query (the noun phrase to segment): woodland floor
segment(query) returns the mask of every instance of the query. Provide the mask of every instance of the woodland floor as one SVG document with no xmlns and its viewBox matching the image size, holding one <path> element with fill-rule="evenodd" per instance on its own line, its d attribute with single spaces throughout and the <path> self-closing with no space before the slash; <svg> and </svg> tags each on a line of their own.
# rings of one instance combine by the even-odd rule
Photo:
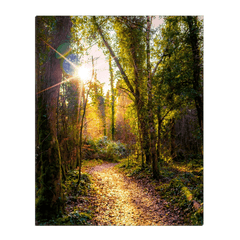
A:
<svg viewBox="0 0 240 240">
<path fill-rule="evenodd" d="M 103 163 L 102 165 L 98 165 L 87 170 L 92 176 L 95 191 L 89 197 L 95 213 L 90 225 L 101 226 L 108 225 L 128 226 L 173 225 L 183 225 L 183 220 L 178 213 L 180 212 L 177 208 L 172 209 L 166 208 L 167 202 L 160 198 L 159 194 L 155 192 L 154 188 L 148 179 L 136 179 L 132 177 L 126 177 L 115 168 L 113 167 L 118 163 Z"/>
</svg>

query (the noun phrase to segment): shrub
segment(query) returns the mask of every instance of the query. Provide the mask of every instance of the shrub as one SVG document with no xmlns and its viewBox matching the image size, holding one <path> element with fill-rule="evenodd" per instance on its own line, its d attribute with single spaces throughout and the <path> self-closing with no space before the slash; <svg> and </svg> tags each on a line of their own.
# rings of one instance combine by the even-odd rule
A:
<svg viewBox="0 0 240 240">
<path fill-rule="evenodd" d="M 86 158 L 91 159 L 99 159 L 116 161 L 116 160 L 125 156 L 126 156 L 126 148 L 125 144 L 121 143 L 120 141 L 116 142 L 109 140 L 108 140 L 106 136 L 95 140 L 89 139 L 86 141 L 86 145 L 88 146 L 85 151 Z"/>
</svg>

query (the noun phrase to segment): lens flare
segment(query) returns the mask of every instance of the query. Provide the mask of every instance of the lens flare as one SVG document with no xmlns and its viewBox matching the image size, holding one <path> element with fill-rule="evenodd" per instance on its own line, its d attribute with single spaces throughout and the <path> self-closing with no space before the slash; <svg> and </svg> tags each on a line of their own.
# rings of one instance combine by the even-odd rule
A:
<svg viewBox="0 0 240 240">
<path fill-rule="evenodd" d="M 76 54 L 70 54 L 64 59 L 62 59 L 61 64 L 62 69 L 68 74 L 73 76 L 75 72 L 77 69 L 76 70 L 78 63 L 79 65 L 79 60 Z"/>
<path fill-rule="evenodd" d="M 55 55 L 57 59 L 59 59 L 63 58 L 63 57 L 68 55 L 72 49 L 71 50 L 70 43 L 64 43 L 62 44 L 58 47 Z"/>
</svg>

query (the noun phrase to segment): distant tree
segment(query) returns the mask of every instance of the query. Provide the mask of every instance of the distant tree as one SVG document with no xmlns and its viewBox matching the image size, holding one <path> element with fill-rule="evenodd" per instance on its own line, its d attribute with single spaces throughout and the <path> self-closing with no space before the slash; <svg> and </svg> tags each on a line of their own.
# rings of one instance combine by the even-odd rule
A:
<svg viewBox="0 0 240 240">
<path fill-rule="evenodd" d="M 92 62 L 94 79 L 93 83 L 90 85 L 92 85 L 92 89 L 91 94 L 93 105 L 95 105 L 98 116 L 100 119 L 103 131 L 103 136 L 105 136 L 107 135 L 106 122 L 106 103 L 104 95 L 103 90 L 102 84 L 97 80 L 97 73 L 94 67 L 94 60 L 92 56 Z"/>
<path fill-rule="evenodd" d="M 112 140 L 114 141 L 115 128 L 114 124 L 115 114 L 115 102 L 114 85 L 113 72 L 111 60 L 111 56 L 109 56 L 109 66 L 110 76 L 111 92 L 112 99 L 111 100 L 112 113 L 111 116 L 111 126 Z"/>
</svg>

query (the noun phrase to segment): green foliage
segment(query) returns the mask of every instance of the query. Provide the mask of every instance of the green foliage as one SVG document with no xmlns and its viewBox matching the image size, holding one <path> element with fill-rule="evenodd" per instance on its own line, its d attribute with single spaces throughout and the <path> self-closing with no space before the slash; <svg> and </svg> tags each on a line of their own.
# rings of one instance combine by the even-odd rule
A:
<svg viewBox="0 0 240 240">
<path fill-rule="evenodd" d="M 52 225 L 89 225 L 88 221 L 92 219 L 92 215 L 90 211 L 88 212 L 90 213 L 80 213 L 78 210 L 74 209 L 75 210 L 69 213 L 70 214 L 60 216 L 60 215 L 56 218 L 50 219 L 52 220 L 43 219 L 43 220 L 38 222 L 38 225 L 42 226 L 47 225 L 47 226 Z"/>
<path fill-rule="evenodd" d="M 59 219 L 60 223 L 64 223 L 64 225 L 86 225 L 88 224 L 87 221 L 92 219 L 91 215 L 87 213 L 79 213 L 79 211 L 75 210 L 75 211 L 70 213 L 66 216 L 65 216 L 61 219 Z"/>
<path fill-rule="evenodd" d="M 66 180 L 64 184 L 63 183 L 64 194 L 66 198 L 67 202 L 69 200 L 74 201 L 76 200 L 78 196 L 85 195 L 87 194 L 88 189 L 90 189 L 91 181 L 91 177 L 90 175 L 86 173 L 82 173 L 81 176 L 81 180 L 79 185 L 77 186 L 79 171 L 77 170 L 69 170 L 67 174 Z M 73 195 L 71 194 L 74 193 Z"/>
<path fill-rule="evenodd" d="M 196 102 L 197 97 L 201 97 L 203 95 L 202 82 L 203 78 L 202 74 L 197 84 L 194 79 L 194 58 L 189 38 L 190 31 L 188 21 L 190 19 L 180 16 L 169 16 L 164 18 L 164 23 L 161 29 L 161 34 L 154 39 L 155 44 L 161 46 L 156 52 L 162 52 L 161 48 L 166 49 L 165 52 L 166 55 L 157 70 L 153 79 L 155 95 L 154 93 L 155 111 L 159 120 L 160 119 L 164 118 L 158 133 L 161 140 L 161 142 L 169 143 L 171 138 L 169 129 L 172 119 L 178 119 L 187 114 L 182 109 L 196 109 Z M 196 21 L 194 28 L 197 32 L 200 55 L 199 64 L 201 68 L 203 60 L 202 56 L 203 50 L 202 46 L 203 40 L 201 36 L 202 26 L 201 21 L 194 18 Z M 201 145 L 202 135 L 199 127 L 199 123 L 196 117 L 191 135 L 195 145 L 193 146 Z M 168 150 L 169 146 L 164 149 L 161 149 L 161 153 L 165 155 L 165 158 L 171 158 L 171 155 Z M 187 148 L 179 144 L 178 144 L 179 148 Z M 198 108 L 197 111 L 202 112 Z M 187 131 L 186 126 L 184 131 Z M 179 139 L 181 135 L 178 134 Z M 166 117 L 164 115 L 168 113 Z"/>
<path fill-rule="evenodd" d="M 115 142 L 110 140 L 105 136 L 105 137 L 97 139 L 96 140 L 92 139 L 87 140 L 86 144 L 89 145 L 89 146 L 91 150 L 91 155 L 95 157 L 93 158 L 99 159 L 112 161 L 116 161 L 121 158 L 125 156 L 126 156 L 126 148 L 125 144 L 122 143 L 118 141 L 119 142 Z M 88 157 L 90 158 L 91 156 L 89 155 Z"/>
<path fill-rule="evenodd" d="M 190 215 L 190 219 L 192 224 L 195 225 L 203 225 L 203 204 L 199 209 Z"/>
<path fill-rule="evenodd" d="M 131 155 L 126 158 L 123 158 L 120 163 L 116 167 L 120 169 L 118 170 L 125 172 L 127 176 L 132 177 L 130 176 L 134 176 L 137 178 L 141 178 L 147 175 L 150 175 L 151 173 L 151 166 L 147 166 L 146 168 L 142 169 L 141 163 L 136 159 L 135 155 Z"/>
</svg>

